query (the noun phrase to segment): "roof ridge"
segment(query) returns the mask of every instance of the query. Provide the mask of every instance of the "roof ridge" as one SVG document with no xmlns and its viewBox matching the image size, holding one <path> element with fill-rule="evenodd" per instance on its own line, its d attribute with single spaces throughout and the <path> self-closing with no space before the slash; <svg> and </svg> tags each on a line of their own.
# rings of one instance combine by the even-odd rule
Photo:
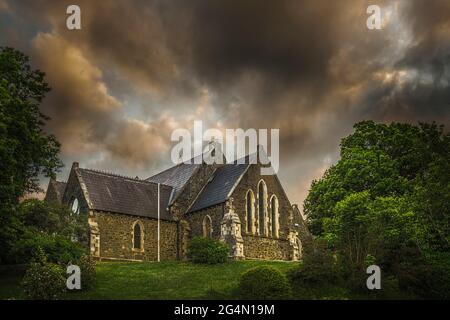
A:
<svg viewBox="0 0 450 320">
<path fill-rule="evenodd" d="M 103 170 L 98 169 L 84 168 L 79 168 L 79 170 L 89 171 L 90 172 L 103 175 L 108 176 L 125 179 L 128 180 L 135 182 L 139 182 L 140 183 L 157 185 L 158 183 L 150 181 L 144 180 L 146 179 L 141 179 L 138 177 L 132 178 L 134 177 L 119 174 Z M 161 183 L 160 184 L 160 185 L 172 188 L 171 186 Z"/>
<path fill-rule="evenodd" d="M 181 164 L 187 164 L 183 162 L 182 162 L 180 163 L 179 163 L 175 165 L 165 169 L 145 179 L 142 180 L 147 181 L 148 181 L 148 179 L 155 177 L 176 167 L 179 166 L 183 165 Z"/>
<path fill-rule="evenodd" d="M 148 180 L 168 171 L 178 166 L 185 165 L 200 165 L 193 162 L 188 162 L 190 161 L 200 156 L 201 155 L 196 155 L 198 156 L 191 157 L 189 160 L 178 163 L 163 170 L 142 180 L 148 181 Z M 252 152 L 254 153 L 249 153 L 242 157 L 234 160 L 231 162 L 225 162 L 224 165 L 248 164 L 252 164 L 246 161 L 243 163 L 238 163 L 241 159 L 248 160 L 245 158 L 250 158 L 250 156 L 256 155 L 257 157 L 258 152 Z"/>
<path fill-rule="evenodd" d="M 104 170 L 99 169 L 85 168 L 79 168 L 82 170 L 90 171 L 96 173 L 103 174 L 105 175 L 118 177 L 128 179 L 135 181 L 140 181 L 142 180 L 138 177 L 133 178 L 133 177 L 120 174 Z"/>
</svg>

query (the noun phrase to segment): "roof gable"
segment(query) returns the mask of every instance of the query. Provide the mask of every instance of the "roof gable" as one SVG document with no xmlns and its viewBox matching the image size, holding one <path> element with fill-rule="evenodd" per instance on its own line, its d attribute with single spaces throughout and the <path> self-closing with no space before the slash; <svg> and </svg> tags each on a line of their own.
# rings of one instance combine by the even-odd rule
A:
<svg viewBox="0 0 450 320">
<path fill-rule="evenodd" d="M 197 211 L 211 206 L 225 202 L 234 189 L 249 166 L 249 164 L 225 164 L 217 169 L 209 183 L 205 187 L 194 203 L 188 211 L 189 212 Z"/>
</svg>

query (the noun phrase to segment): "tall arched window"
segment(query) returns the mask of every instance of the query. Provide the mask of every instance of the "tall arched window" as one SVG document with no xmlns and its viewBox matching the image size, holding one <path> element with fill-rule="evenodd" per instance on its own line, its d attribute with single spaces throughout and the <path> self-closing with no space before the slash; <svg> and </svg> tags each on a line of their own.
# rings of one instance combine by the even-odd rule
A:
<svg viewBox="0 0 450 320">
<path fill-rule="evenodd" d="M 278 238 L 279 232 L 279 214 L 278 209 L 279 211 L 279 206 L 277 197 L 274 194 L 271 198 L 270 204 L 271 218 L 271 229 L 272 235 L 273 237 Z"/>
<path fill-rule="evenodd" d="M 246 229 L 247 233 L 254 233 L 255 231 L 254 204 L 255 201 L 253 191 L 249 189 L 246 195 Z"/>
<path fill-rule="evenodd" d="M 265 183 L 262 179 L 258 184 L 258 210 L 259 230 L 259 235 L 268 235 L 267 228 L 267 188 Z"/>
<path fill-rule="evenodd" d="M 143 245 L 144 239 L 144 229 L 142 223 L 139 221 L 135 221 L 133 225 L 133 249 L 136 250 L 143 251 L 144 247 Z"/>
<path fill-rule="evenodd" d="M 210 216 L 208 215 L 206 215 L 203 220 L 203 236 L 206 237 L 212 237 L 212 220 Z"/>
</svg>

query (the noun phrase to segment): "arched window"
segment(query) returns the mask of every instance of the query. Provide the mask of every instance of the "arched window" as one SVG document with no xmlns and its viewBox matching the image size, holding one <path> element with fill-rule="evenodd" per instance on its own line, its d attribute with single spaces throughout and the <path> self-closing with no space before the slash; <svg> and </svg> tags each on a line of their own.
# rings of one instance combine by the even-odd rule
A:
<svg viewBox="0 0 450 320">
<path fill-rule="evenodd" d="M 258 222 L 259 228 L 259 235 L 268 235 L 267 220 L 267 188 L 265 183 L 262 179 L 258 184 L 258 216 L 259 224 Z"/>
<path fill-rule="evenodd" d="M 203 220 L 203 236 L 206 237 L 212 237 L 212 220 L 210 216 L 208 215 L 206 215 Z"/>
<path fill-rule="evenodd" d="M 142 223 L 139 221 L 135 221 L 133 225 L 133 249 L 136 250 L 143 251 L 144 247 L 143 245 L 144 239 L 144 229 Z"/>
<path fill-rule="evenodd" d="M 274 194 L 271 198 L 270 204 L 271 218 L 271 229 L 272 237 L 278 238 L 279 234 L 279 214 L 278 209 L 279 211 L 279 206 L 277 197 Z"/>
<path fill-rule="evenodd" d="M 248 190 L 248 191 L 246 195 L 246 229 L 247 233 L 253 233 L 255 232 L 254 211 L 255 200 L 254 195 L 252 190 Z"/>
</svg>

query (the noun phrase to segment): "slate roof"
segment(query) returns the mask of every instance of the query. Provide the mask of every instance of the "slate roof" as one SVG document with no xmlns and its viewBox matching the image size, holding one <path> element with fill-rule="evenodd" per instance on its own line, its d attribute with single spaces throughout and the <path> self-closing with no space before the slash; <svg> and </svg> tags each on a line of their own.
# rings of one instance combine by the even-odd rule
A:
<svg viewBox="0 0 450 320">
<path fill-rule="evenodd" d="M 215 172 L 213 177 L 203 190 L 189 210 L 189 212 L 197 211 L 226 201 L 229 195 L 236 185 L 241 177 L 246 171 L 249 166 L 249 156 L 246 156 L 244 164 L 236 164 L 240 162 L 236 162 L 233 164 L 226 164 L 218 168 Z"/>
<path fill-rule="evenodd" d="M 79 168 L 78 170 L 85 185 L 88 193 L 91 209 L 146 217 L 157 218 L 157 184 L 151 182 L 88 169 Z M 167 210 L 173 187 L 162 184 L 160 190 L 160 215 L 161 219 L 170 221 L 174 220 Z"/>
<path fill-rule="evenodd" d="M 174 189 L 174 193 L 171 200 L 174 200 L 181 190 L 185 184 L 189 181 L 190 177 L 194 174 L 195 170 L 201 165 L 199 164 L 191 164 L 181 163 L 153 176 L 146 179 L 147 182 L 161 183 L 170 186 Z"/>
</svg>

